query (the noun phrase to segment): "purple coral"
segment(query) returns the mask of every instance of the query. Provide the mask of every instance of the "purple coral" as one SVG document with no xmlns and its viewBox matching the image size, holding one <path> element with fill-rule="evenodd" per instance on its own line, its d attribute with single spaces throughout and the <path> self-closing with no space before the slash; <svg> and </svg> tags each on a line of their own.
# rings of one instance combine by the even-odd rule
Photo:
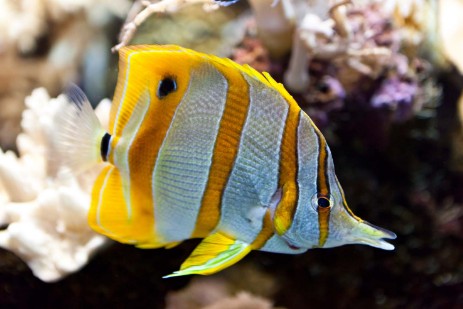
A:
<svg viewBox="0 0 463 309">
<path fill-rule="evenodd" d="M 392 77 L 384 80 L 379 88 L 374 94 L 371 99 L 371 105 L 375 108 L 388 108 L 393 114 L 393 118 L 395 121 L 402 122 L 410 119 L 413 115 L 413 111 L 414 101 L 418 91 L 418 86 L 416 82 L 396 77 Z"/>
</svg>

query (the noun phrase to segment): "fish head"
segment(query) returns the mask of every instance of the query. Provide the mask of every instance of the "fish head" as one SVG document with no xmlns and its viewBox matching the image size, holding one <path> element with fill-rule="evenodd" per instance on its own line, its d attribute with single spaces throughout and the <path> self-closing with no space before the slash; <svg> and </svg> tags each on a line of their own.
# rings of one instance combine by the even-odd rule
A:
<svg viewBox="0 0 463 309">
<path fill-rule="evenodd" d="M 299 197 L 298 202 L 291 226 L 285 233 L 279 235 L 290 248 L 297 249 L 294 253 L 298 253 L 298 250 L 317 248 L 328 248 L 351 244 L 362 244 L 386 250 L 393 250 L 394 246 L 384 240 L 395 239 L 396 235 L 392 232 L 369 223 L 354 214 L 347 204 L 343 189 L 335 174 L 333 161 L 328 147 L 326 147 L 326 161 L 324 173 L 325 189 L 319 189 L 324 186 L 316 179 L 319 171 L 315 168 L 306 175 L 301 175 L 299 179 Z"/>
<path fill-rule="evenodd" d="M 330 195 L 326 197 L 322 197 L 315 195 L 311 202 L 311 208 L 315 209 L 319 233 L 318 234 L 318 243 L 314 243 L 314 247 L 330 248 L 350 244 L 362 244 L 386 250 L 393 250 L 394 246 L 386 241 L 386 239 L 396 239 L 396 234 L 388 230 L 372 224 L 355 215 L 349 207 L 346 201 L 343 190 L 333 170 L 333 176 L 334 181 Z"/>
</svg>

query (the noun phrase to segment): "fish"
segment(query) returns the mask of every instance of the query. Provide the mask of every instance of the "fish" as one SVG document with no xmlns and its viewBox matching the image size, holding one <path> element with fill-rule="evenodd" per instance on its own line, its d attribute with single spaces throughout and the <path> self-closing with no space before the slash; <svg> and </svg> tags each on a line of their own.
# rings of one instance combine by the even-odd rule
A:
<svg viewBox="0 0 463 309">
<path fill-rule="evenodd" d="M 59 145 L 73 170 L 80 171 L 97 165 L 101 168 L 92 189 L 88 221 L 93 230 L 119 242 L 143 248 L 173 248 L 188 239 L 197 238 L 203 239 L 178 269 L 167 277 L 196 274 L 207 275 L 220 271 L 238 262 L 253 250 L 287 254 L 299 254 L 314 248 L 329 248 L 349 244 L 362 244 L 386 250 L 395 248 L 385 240 L 397 238 L 394 233 L 364 221 L 352 212 L 336 174 L 330 149 L 322 133 L 286 90 L 266 72 L 261 73 L 247 65 L 241 65 L 229 59 L 206 54 L 174 45 L 137 45 L 120 48 L 118 78 L 110 113 L 108 130 L 103 129 L 83 91 L 71 85 L 66 93 L 69 103 L 61 114 Z"/>
</svg>

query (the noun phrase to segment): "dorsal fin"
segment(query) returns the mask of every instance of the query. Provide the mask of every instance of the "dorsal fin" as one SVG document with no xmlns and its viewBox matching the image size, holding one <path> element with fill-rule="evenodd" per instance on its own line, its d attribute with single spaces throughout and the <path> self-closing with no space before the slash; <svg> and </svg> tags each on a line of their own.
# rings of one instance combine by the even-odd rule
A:
<svg viewBox="0 0 463 309">
<path fill-rule="evenodd" d="M 280 93 L 289 103 L 297 104 L 281 83 L 279 83 L 272 78 L 269 73 L 265 72 L 260 73 L 248 64 L 239 64 L 228 58 L 224 58 L 209 54 L 199 52 L 186 48 L 175 45 L 134 45 L 132 46 L 126 46 L 120 49 L 119 54 L 122 61 L 126 60 L 129 56 L 131 54 L 135 52 L 152 51 L 156 50 L 160 52 L 164 51 L 167 52 L 182 52 L 191 55 L 191 56 L 209 60 L 214 65 L 226 67 L 232 69 L 236 69 L 250 77 L 255 79 L 269 87 L 274 89 Z"/>
</svg>

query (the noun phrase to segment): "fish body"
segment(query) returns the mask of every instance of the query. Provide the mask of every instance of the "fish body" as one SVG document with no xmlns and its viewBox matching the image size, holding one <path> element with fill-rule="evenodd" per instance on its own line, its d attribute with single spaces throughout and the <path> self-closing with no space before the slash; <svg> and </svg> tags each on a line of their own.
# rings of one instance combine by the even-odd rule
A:
<svg viewBox="0 0 463 309">
<path fill-rule="evenodd" d="M 332 247 L 358 242 L 391 251 L 394 247 L 382 239 L 395 239 L 394 233 L 374 226 L 354 215 L 348 206 L 335 172 L 330 150 L 321 132 L 282 86 L 265 73 L 259 73 L 250 67 L 239 65 L 232 61 L 172 45 L 154 46 L 128 46 L 120 50 L 119 75 L 112 106 L 108 133 L 100 127 L 84 94 L 75 87 L 67 94 L 72 103 L 69 111 L 63 114 L 62 146 L 75 152 L 73 166 L 80 167 L 106 162 L 93 187 L 88 223 L 96 231 L 120 242 L 147 248 L 173 247 L 184 240 L 194 238 L 205 238 L 173 276 L 191 274 L 210 274 L 234 264 L 252 250 L 294 254 L 318 247 Z"/>
</svg>

